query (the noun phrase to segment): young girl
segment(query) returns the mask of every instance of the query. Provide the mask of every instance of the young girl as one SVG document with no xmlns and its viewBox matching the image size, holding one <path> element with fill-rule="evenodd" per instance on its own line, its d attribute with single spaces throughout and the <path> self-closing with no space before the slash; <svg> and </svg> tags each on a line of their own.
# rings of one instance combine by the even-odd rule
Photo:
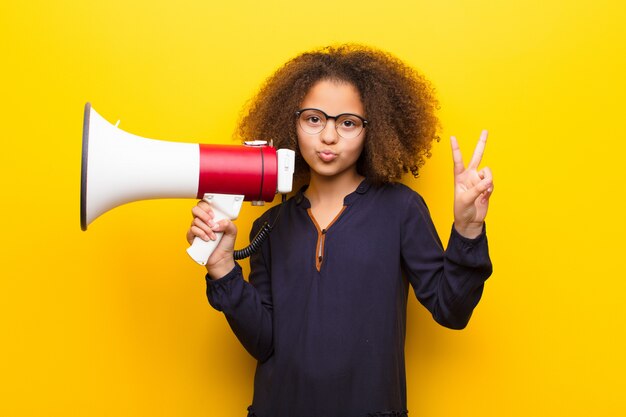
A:
<svg viewBox="0 0 626 417">
<path fill-rule="evenodd" d="M 269 238 L 250 260 L 249 284 L 232 256 L 237 229 L 231 221 L 213 222 L 210 205 L 202 200 L 192 210 L 194 220 L 186 235 L 190 244 L 195 236 L 214 240 L 216 230 L 225 235 L 207 263 L 207 295 L 212 307 L 224 312 L 230 326 L 247 351 L 258 360 L 253 397 L 248 416 L 267 417 L 324 417 L 407 416 L 404 350 L 407 296 L 410 283 L 417 298 L 441 325 L 455 329 L 464 329 L 482 294 L 484 281 L 492 274 L 484 223 L 493 184 L 489 168 L 478 169 L 488 135 L 484 131 L 466 169 L 456 139 L 451 138 L 455 180 L 454 221 L 447 249 L 443 248 L 422 197 L 397 181 L 406 172 L 418 173 L 437 134 L 436 102 L 431 85 L 414 70 L 387 53 L 365 47 L 348 45 L 305 53 L 289 61 L 264 83 L 238 128 L 242 138 L 273 139 L 275 147 L 296 150 L 296 179 L 306 184 L 280 208 L 271 208 L 254 223 L 251 235 L 255 235 L 265 220 L 274 226 Z"/>
</svg>

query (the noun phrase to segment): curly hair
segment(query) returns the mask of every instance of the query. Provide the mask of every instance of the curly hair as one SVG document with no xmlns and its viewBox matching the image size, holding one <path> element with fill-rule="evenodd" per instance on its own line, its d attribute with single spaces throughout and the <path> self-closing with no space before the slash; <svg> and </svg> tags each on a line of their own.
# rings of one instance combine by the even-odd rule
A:
<svg viewBox="0 0 626 417">
<path fill-rule="evenodd" d="M 295 113 L 312 86 L 323 79 L 353 84 L 359 92 L 368 122 L 364 147 L 357 163 L 357 171 L 374 184 L 383 184 L 399 180 L 404 173 L 411 172 L 416 178 L 420 168 L 431 155 L 430 151 L 433 140 L 438 140 L 439 122 L 435 114 L 438 105 L 433 86 L 418 72 L 387 52 L 360 45 L 350 44 L 326 47 L 299 55 L 286 63 L 264 82 L 260 89 L 244 109 L 238 128 L 240 138 L 251 139 L 272 140 L 275 148 L 288 148 L 296 151 L 296 181 L 306 180 L 310 169 L 298 151 Z"/>
</svg>

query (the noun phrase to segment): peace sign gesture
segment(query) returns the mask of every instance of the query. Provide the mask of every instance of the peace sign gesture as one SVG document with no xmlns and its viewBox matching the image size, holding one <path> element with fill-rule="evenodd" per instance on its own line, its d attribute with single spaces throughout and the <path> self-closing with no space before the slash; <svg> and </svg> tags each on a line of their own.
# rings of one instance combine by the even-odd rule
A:
<svg viewBox="0 0 626 417">
<path fill-rule="evenodd" d="M 454 225 L 457 232 L 468 238 L 475 238 L 481 233 L 489 204 L 489 199 L 493 191 L 493 178 L 490 169 L 486 167 L 478 170 L 485 148 L 488 132 L 483 130 L 469 165 L 465 167 L 458 143 L 455 137 L 451 137 L 451 143 L 454 166 L 454 182 L 455 186 L 454 199 Z"/>
</svg>

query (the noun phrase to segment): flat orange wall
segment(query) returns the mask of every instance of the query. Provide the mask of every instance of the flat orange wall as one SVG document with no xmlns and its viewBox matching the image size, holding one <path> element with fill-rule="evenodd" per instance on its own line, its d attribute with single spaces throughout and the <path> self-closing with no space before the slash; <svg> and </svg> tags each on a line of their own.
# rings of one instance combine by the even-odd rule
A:
<svg viewBox="0 0 626 417">
<path fill-rule="evenodd" d="M 444 242 L 452 221 L 452 167 L 447 138 L 456 134 L 468 159 L 482 128 L 491 130 L 484 162 L 494 170 L 496 188 L 487 222 L 495 269 L 468 329 L 458 332 L 438 327 L 415 300 L 410 300 L 407 343 L 409 406 L 412 416 L 613 416 L 626 414 L 623 386 L 625 367 L 624 252 L 625 57 L 625 9 L 621 1 L 355 1 L 322 2 L 284 1 L 49 1 L 4 2 L 0 8 L 1 135 L 0 294 L 0 416 L 242 416 L 250 401 L 254 362 L 235 340 L 222 316 L 210 308 L 205 300 L 202 268 L 187 259 L 184 235 L 194 200 L 134 202 L 105 214 L 82 233 L 79 226 L 79 185 L 83 104 L 89 100 L 98 112 L 127 131 L 146 137 L 187 142 L 229 143 L 240 109 L 266 76 L 294 54 L 325 44 L 354 41 L 386 49 L 423 71 L 435 83 L 441 100 L 442 136 L 419 179 L 406 181 L 425 196 Z M 262 212 L 247 205 L 238 221 L 243 247 L 252 220 Z"/>
</svg>

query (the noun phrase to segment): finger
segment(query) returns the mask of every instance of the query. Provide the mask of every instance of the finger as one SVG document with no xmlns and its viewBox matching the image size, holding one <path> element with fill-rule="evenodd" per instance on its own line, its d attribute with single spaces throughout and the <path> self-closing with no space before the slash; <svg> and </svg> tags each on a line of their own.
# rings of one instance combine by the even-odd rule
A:
<svg viewBox="0 0 626 417">
<path fill-rule="evenodd" d="M 468 169 L 475 169 L 479 166 L 483 156 L 486 144 L 488 134 L 488 130 L 482 130 L 480 137 L 471 160 L 468 166 Z"/>
<path fill-rule="evenodd" d="M 493 176 L 491 171 L 489 167 L 484 167 L 479 173 L 479 175 L 482 181 L 486 181 L 490 183 L 490 185 L 487 189 L 487 191 L 491 191 L 489 187 L 493 187 Z"/>
<path fill-rule="evenodd" d="M 493 183 L 490 188 L 484 193 L 483 194 L 481 201 L 482 204 L 487 204 L 490 198 L 493 193 L 494 188 Z"/>
<path fill-rule="evenodd" d="M 451 146 L 454 165 L 454 172 L 455 176 L 463 172 L 465 169 L 461 152 L 456 137 L 451 136 L 450 140 L 451 142 Z"/>
<path fill-rule="evenodd" d="M 217 232 L 222 232 L 226 235 L 236 235 L 237 231 L 236 227 L 232 221 L 228 219 L 223 219 L 215 223 L 215 226 L 211 227 L 212 231 Z"/>
<path fill-rule="evenodd" d="M 464 195 L 463 198 L 467 204 L 473 203 L 481 197 L 485 193 L 490 193 L 493 189 L 493 183 L 491 179 L 485 178 L 472 187 L 467 190 Z"/>
<path fill-rule="evenodd" d="M 483 194 L 481 200 L 480 200 L 482 204 L 484 204 L 488 203 L 489 199 L 491 196 L 493 192 L 494 188 L 493 178 L 491 170 L 487 167 L 486 167 L 481 170 L 485 181 L 488 181 L 487 189 L 486 190 Z"/>
<path fill-rule="evenodd" d="M 215 240 L 215 238 L 211 238 L 203 229 L 195 225 L 190 228 L 190 232 L 192 235 L 192 239 L 191 239 L 193 242 L 193 238 L 197 237 L 205 241 Z"/>
<path fill-rule="evenodd" d="M 195 207 L 196 207 L 208 213 L 213 213 L 213 208 L 211 203 L 206 201 L 207 200 L 200 200 Z"/>
<path fill-rule="evenodd" d="M 199 205 L 192 207 L 192 214 L 194 217 L 194 219 L 197 218 L 201 219 L 205 224 L 206 222 L 209 226 L 213 226 L 213 222 L 214 214 L 212 210 L 208 211 L 206 211 L 206 207 L 203 207 Z"/>
<path fill-rule="evenodd" d="M 207 233 L 201 228 L 192 224 L 188 230 L 186 235 L 186 239 L 190 245 L 194 243 L 193 242 L 195 238 L 199 238 L 205 241 L 207 241 L 211 240 Z"/>
<path fill-rule="evenodd" d="M 215 223 L 213 223 L 213 226 L 204 222 L 200 218 L 195 218 L 192 223 L 191 228 L 195 230 L 201 232 L 194 234 L 204 239 L 205 235 L 209 240 L 215 240 L 216 236 L 214 230 Z"/>
</svg>

